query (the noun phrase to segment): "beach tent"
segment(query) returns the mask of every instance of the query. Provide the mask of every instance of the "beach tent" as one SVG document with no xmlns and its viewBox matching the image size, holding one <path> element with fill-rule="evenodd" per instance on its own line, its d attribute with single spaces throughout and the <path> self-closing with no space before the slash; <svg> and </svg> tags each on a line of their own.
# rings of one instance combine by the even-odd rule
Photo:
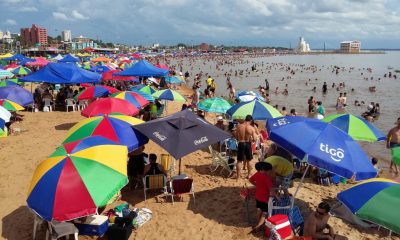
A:
<svg viewBox="0 0 400 240">
<path fill-rule="evenodd" d="M 33 103 L 33 97 L 32 93 L 23 88 L 19 86 L 7 86 L 5 87 L 0 87 L 0 99 L 5 99 L 10 100 L 22 106 L 25 106 L 30 104 Z"/>
<path fill-rule="evenodd" d="M 152 64 L 145 60 L 142 60 L 138 62 L 133 66 L 128 68 L 121 72 L 115 74 L 115 75 L 124 76 L 129 76 L 148 77 L 158 77 L 165 76 L 168 74 L 168 70 L 158 68 L 152 65 Z"/>
<path fill-rule="evenodd" d="M 3 60 L 8 61 L 21 61 L 25 59 L 26 57 L 24 55 L 20 54 L 16 54 L 12 56 L 7 58 L 3 58 Z"/>
<path fill-rule="evenodd" d="M 76 64 L 62 63 L 49 63 L 48 65 L 36 72 L 20 79 L 21 82 L 42 82 L 54 84 L 67 84 L 90 83 L 95 83 L 100 81 L 101 75 L 79 68 Z"/>
<path fill-rule="evenodd" d="M 79 59 L 70 54 L 65 55 L 67 56 L 63 56 L 65 57 L 59 60 L 58 61 L 58 62 L 71 63 L 79 62 Z"/>
<path fill-rule="evenodd" d="M 57 61 L 61 60 L 62 58 L 63 60 L 63 56 L 60 54 L 58 54 L 58 55 L 52 58 L 52 60 Z"/>
<path fill-rule="evenodd" d="M 200 149 L 204 149 L 210 145 L 231 137 L 231 135 L 215 126 L 188 110 L 184 110 L 176 113 L 169 116 L 150 121 L 145 123 L 132 126 L 138 130 L 163 148 L 176 159 L 179 159 L 188 154 Z M 180 166 L 179 168 L 179 175 L 180 173 Z"/>
</svg>

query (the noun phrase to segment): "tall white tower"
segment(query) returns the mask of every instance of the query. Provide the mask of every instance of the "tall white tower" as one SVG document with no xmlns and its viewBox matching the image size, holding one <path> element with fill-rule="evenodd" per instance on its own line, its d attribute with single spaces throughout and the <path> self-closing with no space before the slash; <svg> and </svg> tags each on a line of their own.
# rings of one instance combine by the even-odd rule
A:
<svg viewBox="0 0 400 240">
<path fill-rule="evenodd" d="M 62 41 L 66 42 L 70 42 L 72 41 L 72 37 L 71 30 L 63 30 L 61 35 L 62 39 Z"/>
</svg>

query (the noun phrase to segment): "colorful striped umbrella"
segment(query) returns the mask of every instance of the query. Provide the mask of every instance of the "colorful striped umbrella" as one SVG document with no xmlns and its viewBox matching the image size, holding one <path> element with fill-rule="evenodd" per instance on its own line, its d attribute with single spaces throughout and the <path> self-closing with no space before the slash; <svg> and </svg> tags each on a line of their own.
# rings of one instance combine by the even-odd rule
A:
<svg viewBox="0 0 400 240">
<path fill-rule="evenodd" d="M 20 66 L 21 67 L 18 67 L 13 70 L 12 71 L 13 74 L 18 75 L 27 75 L 31 73 L 32 71 L 28 68 Z"/>
<path fill-rule="evenodd" d="M 130 152 L 143 145 L 148 142 L 148 138 L 136 130 L 131 127 L 138 124 L 143 123 L 143 121 L 139 119 L 132 117 L 121 115 L 113 115 L 111 116 L 101 116 L 84 119 L 75 125 L 69 130 L 65 139 L 62 143 L 66 143 L 79 140 L 91 136 L 101 136 L 128 147 L 128 151 Z"/>
<path fill-rule="evenodd" d="M 137 90 L 131 88 L 130 91 L 130 92 L 134 92 L 139 94 L 144 98 L 150 102 L 154 102 L 155 98 L 150 94 Z"/>
<path fill-rule="evenodd" d="M 181 78 L 180 80 L 180 77 L 176 76 L 167 76 L 166 78 L 165 76 L 165 80 L 167 83 L 174 84 L 180 84 L 184 82 Z"/>
<path fill-rule="evenodd" d="M 0 138 L 5 137 L 7 137 L 7 132 L 8 132 L 5 126 L 5 122 L 4 120 L 0 118 Z"/>
<path fill-rule="evenodd" d="M 97 213 L 96 212 L 98 207 L 105 206 L 112 197 L 122 188 L 128 183 L 126 162 L 128 152 L 126 146 L 119 145 L 112 141 L 99 136 L 95 136 L 64 144 L 57 148 L 51 156 L 39 164 L 35 171 L 29 188 L 27 202 L 28 206 L 46 220 L 65 221 Z"/>
<path fill-rule="evenodd" d="M 9 78 L 13 77 L 15 75 L 9 71 L 1 69 L 0 70 L 0 79 Z"/>
<path fill-rule="evenodd" d="M 123 92 L 118 92 L 111 95 L 111 97 L 115 98 L 122 99 L 129 101 L 130 103 L 134 105 L 138 108 L 143 108 L 148 105 L 150 104 L 150 102 L 144 98 L 144 97 L 137 93 L 128 91 L 121 91 Z"/>
<path fill-rule="evenodd" d="M 0 99 L 7 99 L 17 103 L 22 106 L 25 106 L 30 104 L 33 103 L 33 94 L 24 88 L 19 86 L 7 86 L 5 87 L 1 87 L 0 90 Z"/>
<path fill-rule="evenodd" d="M 256 120 L 265 120 L 270 118 L 274 118 L 282 116 L 280 112 L 272 106 L 264 102 L 258 101 L 259 100 L 255 100 L 247 102 L 242 102 L 231 107 L 227 112 L 228 116 L 229 115 L 234 119 L 243 119 L 248 115 L 252 115 L 253 119 Z"/>
<path fill-rule="evenodd" d="M 139 113 L 139 109 L 135 106 L 129 102 L 125 100 L 116 98 L 101 98 L 89 104 L 81 113 L 82 116 L 89 117 L 105 115 L 118 114 L 126 115 L 131 116 L 137 115 Z"/>
<path fill-rule="evenodd" d="M 330 115 L 321 120 L 332 124 L 347 133 L 355 140 L 373 142 L 386 140 L 386 136 L 377 128 L 372 124 L 361 117 L 350 114 L 333 114 L 335 115 Z"/>
<path fill-rule="evenodd" d="M 0 107 L 0 119 L 2 119 L 6 122 L 9 122 L 11 117 L 11 113 L 5 108 L 1 106 Z"/>
<path fill-rule="evenodd" d="M 19 86 L 19 83 L 18 85 L 17 80 L 9 79 L 8 80 L 4 80 L 0 81 L 0 87 L 15 86 Z"/>
<path fill-rule="evenodd" d="M 74 97 L 75 100 L 85 100 L 92 99 L 100 97 L 108 96 L 109 94 L 118 92 L 119 90 L 112 87 L 101 85 L 97 86 L 94 86 L 88 87 L 83 90 Z"/>
<path fill-rule="evenodd" d="M 376 178 L 364 181 L 346 190 L 339 193 L 337 197 L 341 202 L 347 206 L 350 211 L 360 218 L 377 224 L 395 232 L 400 234 L 400 183 L 388 179 L 380 178 Z"/>
<path fill-rule="evenodd" d="M 136 90 L 144 92 L 151 95 L 157 91 L 153 88 L 147 85 L 145 85 L 139 84 L 139 85 L 132 87 L 131 90 L 134 89 L 132 90 Z"/>
<path fill-rule="evenodd" d="M 211 98 L 205 99 L 199 102 L 198 107 L 199 109 L 207 112 L 218 113 L 226 113 L 227 110 L 231 108 L 231 105 L 224 99 L 223 98 L 215 97 L 216 98 Z"/>
<path fill-rule="evenodd" d="M 23 107 L 17 103 L 14 102 L 10 100 L 4 99 L 0 99 L 0 106 L 1 106 L 10 111 L 17 111 L 24 110 L 24 107 Z"/>
<path fill-rule="evenodd" d="M 154 98 L 159 99 L 173 101 L 181 101 L 185 102 L 186 100 L 182 95 L 175 91 L 170 89 L 164 89 L 166 90 L 161 90 L 154 93 L 152 95 Z"/>
</svg>

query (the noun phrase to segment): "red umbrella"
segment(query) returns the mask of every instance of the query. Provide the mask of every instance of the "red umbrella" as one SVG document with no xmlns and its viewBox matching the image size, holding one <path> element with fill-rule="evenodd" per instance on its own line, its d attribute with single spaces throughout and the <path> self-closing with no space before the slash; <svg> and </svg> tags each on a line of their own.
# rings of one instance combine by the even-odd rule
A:
<svg viewBox="0 0 400 240">
<path fill-rule="evenodd" d="M 119 72 L 118 70 L 111 70 L 102 74 L 102 80 L 106 81 L 108 80 L 125 81 L 135 81 L 136 79 L 135 77 L 129 76 L 115 76 L 112 74 Z"/>
<path fill-rule="evenodd" d="M 76 97 L 75 95 L 75 100 L 81 100 L 92 99 L 97 97 L 101 97 L 118 92 L 119 92 L 119 90 L 112 87 L 102 85 L 98 85 L 96 86 L 90 86 L 81 91 Z"/>
<path fill-rule="evenodd" d="M 38 57 L 34 62 L 29 62 L 25 65 L 28 66 L 37 66 L 42 67 L 48 64 L 49 62 L 49 61 L 42 57 Z"/>
<path fill-rule="evenodd" d="M 158 63 L 158 64 L 155 65 L 156 67 L 164 69 L 169 70 L 169 67 L 167 65 Z"/>
<path fill-rule="evenodd" d="M 18 68 L 20 65 L 17 64 L 13 62 L 14 63 L 11 63 L 5 66 L 4 69 L 6 70 Z"/>
<path fill-rule="evenodd" d="M 125 100 L 116 98 L 102 98 L 93 102 L 86 107 L 81 113 L 82 116 L 88 117 L 106 115 L 117 114 L 121 114 L 131 116 L 137 115 L 139 113 L 139 109 L 135 106 L 129 102 Z"/>
</svg>

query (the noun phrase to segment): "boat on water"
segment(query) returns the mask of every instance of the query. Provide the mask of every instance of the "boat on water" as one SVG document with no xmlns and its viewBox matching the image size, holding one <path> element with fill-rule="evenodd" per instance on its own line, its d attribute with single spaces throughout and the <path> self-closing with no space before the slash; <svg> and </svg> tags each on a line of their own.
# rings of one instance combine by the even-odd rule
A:
<svg viewBox="0 0 400 240">
<path fill-rule="evenodd" d="M 394 68 L 392 66 L 388 66 L 387 69 L 389 69 L 389 70 Z"/>
</svg>

